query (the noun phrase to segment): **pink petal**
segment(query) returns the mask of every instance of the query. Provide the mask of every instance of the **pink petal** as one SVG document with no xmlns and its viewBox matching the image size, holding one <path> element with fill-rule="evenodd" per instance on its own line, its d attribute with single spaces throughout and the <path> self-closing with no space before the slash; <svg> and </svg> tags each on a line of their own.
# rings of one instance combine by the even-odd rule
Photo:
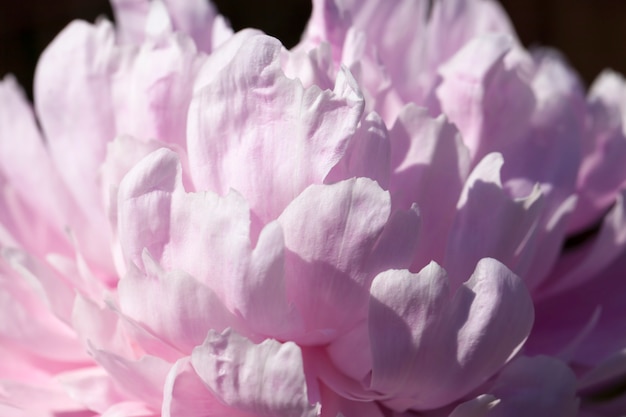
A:
<svg viewBox="0 0 626 417">
<path fill-rule="evenodd" d="M 364 381 L 372 368 L 372 353 L 370 348 L 369 350 L 370 339 L 367 319 L 363 320 L 351 330 L 343 334 L 326 347 L 328 357 L 337 370 L 356 381 Z"/>
<path fill-rule="evenodd" d="M 115 126 L 110 93 L 110 82 L 113 60 L 115 56 L 112 28 L 107 22 L 102 22 L 95 27 L 82 22 L 74 22 L 61 32 L 42 55 L 36 71 L 35 82 L 36 109 L 48 142 L 52 156 L 63 178 L 70 188 L 83 210 L 89 213 L 99 213 L 101 210 L 97 184 L 98 167 L 104 158 L 106 143 L 115 137 Z M 67 56 L 71 56 L 75 65 L 70 66 L 68 71 Z"/>
<path fill-rule="evenodd" d="M 55 316 L 68 325 L 71 321 L 71 314 L 75 296 L 75 289 L 62 277 L 57 274 L 46 264 L 28 254 L 15 249 L 10 249 L 6 248 L 0 250 L 1 257 L 8 262 L 11 267 L 19 276 L 30 289 L 31 292 L 39 298 L 40 303 L 49 309 L 51 315 Z"/>
<path fill-rule="evenodd" d="M 419 270 L 432 260 L 443 262 L 450 227 L 456 212 L 456 206 L 469 170 L 469 155 L 457 131 L 441 117 L 437 119 L 430 118 L 425 110 L 408 104 L 401 112 L 390 133 L 393 173 L 391 177 L 390 190 L 395 207 L 405 209 L 417 202 L 422 220 L 420 238 L 412 266 L 412 270 Z"/>
<path fill-rule="evenodd" d="M 489 154 L 477 165 L 468 178 L 458 202 L 456 218 L 452 224 L 444 264 L 453 282 L 458 283 L 470 274 L 476 264 L 481 258 L 488 257 L 496 258 L 523 277 L 536 253 L 534 245 L 537 233 L 537 223 L 543 207 L 543 199 L 539 189 L 535 188 L 531 194 L 521 199 L 512 199 L 502 187 L 500 173 L 503 162 L 502 156 L 498 154 Z"/>
<path fill-rule="evenodd" d="M 495 386 L 489 391 L 501 400 L 489 414 L 489 416 L 500 417 L 512 417 L 533 415 L 539 417 L 567 417 L 577 415 L 579 401 L 576 395 L 577 383 L 574 373 L 564 364 L 556 359 L 545 356 L 539 356 L 531 358 L 520 357 L 511 362 L 497 378 Z"/>
<path fill-rule="evenodd" d="M 469 0 L 446 0 L 434 4 L 429 23 L 428 39 L 433 63 L 440 65 L 474 38 L 485 34 L 494 33 L 504 34 L 515 39 L 515 31 L 505 11 L 500 3 L 492 0 L 483 0 L 479 1 Z"/>
<path fill-rule="evenodd" d="M 113 11 L 117 28 L 117 37 L 121 42 L 128 43 L 141 43 L 144 38 L 146 21 L 150 8 L 150 2 L 147 0 L 111 0 L 111 4 Z"/>
<path fill-rule="evenodd" d="M 603 361 L 596 367 L 582 377 L 579 384 L 579 392 L 582 398 L 581 404 L 581 408 L 591 414 L 596 412 L 600 415 L 604 416 L 619 415 L 623 411 L 626 404 L 626 396 L 622 390 L 623 382 L 626 372 L 626 352 L 622 350 Z"/>
<path fill-rule="evenodd" d="M 622 191 L 616 198 L 615 204 L 605 216 L 594 239 L 588 242 L 584 246 L 567 250 L 561 254 L 559 261 L 542 289 L 541 297 L 551 295 L 570 288 L 573 288 L 590 280 L 619 257 L 623 252 L 626 245 L 626 213 L 625 209 L 626 199 L 626 191 Z"/>
<path fill-rule="evenodd" d="M 251 36 L 242 44 L 230 63 L 198 92 L 191 104 L 189 124 L 190 128 L 188 145 L 192 177 L 198 189 L 209 189 L 224 195 L 231 187 L 242 194 L 250 204 L 257 221 L 254 229 L 276 218 L 289 202 L 311 183 L 321 183 L 333 166 L 340 160 L 361 116 L 363 102 L 352 80 L 343 75 L 339 76 L 334 92 L 322 91 L 315 87 L 304 89 L 297 80 L 290 80 L 283 74 L 280 64 L 281 45 L 274 39 L 263 36 Z"/>
<path fill-rule="evenodd" d="M 528 272 L 524 274 L 527 285 L 533 289 L 539 286 L 554 265 L 559 254 L 568 229 L 571 225 L 573 212 L 580 208 L 580 200 L 575 202 L 576 183 L 581 157 L 583 137 L 585 133 L 586 107 L 583 85 L 574 72 L 557 53 L 547 50 L 540 50 L 533 53 L 534 67 L 531 84 L 536 101 L 536 108 L 525 133 L 502 149 L 503 156 L 506 162 L 502 170 L 502 179 L 504 186 L 513 197 L 519 198 L 529 195 L 536 186 L 540 186 L 545 203 L 539 221 L 536 253 L 542 255 L 535 257 Z"/>
<path fill-rule="evenodd" d="M 128 400 L 139 401 L 154 410 L 160 410 L 163 394 L 163 386 L 171 364 L 158 357 L 150 356 L 145 356 L 138 360 L 131 360 L 105 351 L 91 348 L 91 353 L 94 358 L 107 372 L 114 381 L 120 391 Z"/>
<path fill-rule="evenodd" d="M 73 321 L 73 327 L 87 349 L 100 349 L 130 359 L 138 359 L 145 354 L 155 356 L 173 363 L 181 357 L 181 353 L 165 340 L 156 335 L 131 318 L 125 315 L 110 301 L 102 307 L 93 302 L 78 295 L 74 306 Z"/>
<path fill-rule="evenodd" d="M 143 262 L 146 269 L 146 274 L 132 268 L 128 274 L 120 283 L 118 287 L 120 307 L 121 311 L 130 318 L 143 325 L 151 332 L 167 343 L 178 348 L 183 354 L 190 354 L 193 348 L 203 342 L 209 329 L 223 330 L 237 321 L 225 308 L 218 297 L 207 287 L 182 271 L 165 272 L 145 253 Z"/>
<path fill-rule="evenodd" d="M 425 31 L 428 5 L 422 2 L 403 1 L 395 2 L 363 1 L 332 1 L 320 0 L 313 3 L 313 14 L 305 35 L 305 40 L 314 44 L 325 41 L 329 42 L 335 51 L 333 55 L 338 59 L 342 57 L 341 52 L 346 40 L 346 32 L 351 27 L 366 34 L 368 42 L 373 44 L 394 81 L 398 83 L 398 90 L 409 96 L 413 92 L 415 85 L 411 82 L 414 77 L 406 76 L 415 72 L 422 60 L 422 36 Z M 404 54 L 398 54 L 400 45 L 403 49 Z M 405 59 L 408 54 L 413 60 Z"/>
<path fill-rule="evenodd" d="M 506 163 L 503 169 L 503 182 L 515 197 L 527 196 L 536 184 L 540 184 L 549 198 L 556 201 L 550 205 L 557 205 L 573 194 L 581 157 L 583 137 L 585 130 L 584 122 L 586 115 L 586 106 L 582 82 L 559 54 L 550 50 L 538 50 L 533 53 L 533 72 L 530 83 L 536 102 L 536 106 L 529 124 L 526 128 L 527 132 L 502 149 Z"/>
<path fill-rule="evenodd" d="M 281 67 L 287 77 L 293 79 L 299 79 L 305 88 L 309 88 L 314 85 L 318 86 L 322 90 L 333 89 L 336 72 L 336 68 L 333 66 L 330 48 L 325 43 L 309 51 L 305 51 L 300 49 L 283 50 L 281 54 Z"/>
<path fill-rule="evenodd" d="M 69 242 L 64 229 L 68 224 L 69 216 L 76 215 L 74 205 L 53 164 L 38 128 L 32 111 L 23 93 L 13 78 L 7 77 L 0 84 L 0 150 L 0 174 L 8 183 L 17 197 L 22 200 L 26 207 L 6 214 L 13 218 L 3 220 L 3 224 L 19 239 L 24 248 L 42 256 L 52 248 L 57 252 L 63 254 L 70 253 Z M 25 214 L 27 219 L 20 221 L 20 214 Z M 2 205 L 8 205 L 8 199 L 3 198 Z"/>
<path fill-rule="evenodd" d="M 62 416 L 66 415 L 82 417 L 90 417 L 94 414 L 86 411 L 57 386 L 51 387 L 41 387 L 18 383 L 10 380 L 2 380 L 0 383 L 0 412 L 3 417 L 29 417 L 33 416 L 50 417 Z"/>
<path fill-rule="evenodd" d="M 412 102 L 429 107 L 434 114 L 438 113 L 438 106 L 432 92 L 439 82 L 437 68 L 446 61 L 473 38 L 488 33 L 501 33 L 514 37 L 515 33 L 502 7 L 494 1 L 451 0 L 433 3 L 430 13 L 428 2 L 417 2 L 410 0 L 382 2 L 376 0 L 356 1 L 319 0 L 313 2 L 313 12 L 299 48 L 307 50 L 327 41 L 332 48 L 334 62 L 348 65 L 351 71 L 363 72 L 356 77 L 365 88 L 370 103 L 376 98 L 375 107 L 387 122 L 393 122 L 403 104 Z M 390 79 L 392 88 L 386 98 L 378 88 L 382 85 L 370 81 L 376 79 L 387 79 L 380 76 L 382 67 Z M 365 53 L 359 51 L 357 38 L 366 39 L 369 51 Z M 372 56 L 380 57 L 380 65 L 372 64 Z"/>
<path fill-rule="evenodd" d="M 86 219 L 82 221 L 74 217 L 71 226 L 87 259 L 94 262 L 107 273 L 114 274 L 108 243 L 110 235 L 103 208 L 98 169 L 105 157 L 106 143 L 115 137 L 115 124 L 110 91 L 111 76 L 119 51 L 115 50 L 112 29 L 108 22 L 102 21 L 96 27 L 77 21 L 69 25 L 50 45 L 43 53 L 36 70 L 34 87 L 37 113 L 49 145 L 50 152 L 61 176 Z M 67 56 L 72 56 L 73 65 L 67 66 Z"/>
<path fill-rule="evenodd" d="M 166 149 L 161 149 L 150 154 L 139 162 L 126 176 L 120 185 L 118 196 L 118 233 L 120 237 L 120 242 L 126 261 L 139 267 L 143 266 L 142 255 L 145 248 L 151 255 L 160 259 L 165 251 L 169 238 L 171 203 L 172 194 L 181 181 L 181 168 L 176 154 Z"/>
<path fill-rule="evenodd" d="M 290 342 L 283 344 L 273 340 L 267 340 L 257 345 L 229 330 L 219 334 L 211 331 L 203 345 L 194 349 L 191 361 L 193 367 L 206 386 L 226 405 L 242 411 L 260 415 L 283 416 L 318 416 L 317 406 L 311 404 L 308 398 L 301 353 L 298 346 Z"/>
<path fill-rule="evenodd" d="M 499 149 L 523 133 L 527 126 L 535 105 L 532 90 L 520 75 L 516 63 L 506 60 L 513 46 L 512 38 L 501 35 L 487 35 L 472 40 L 457 54 L 440 69 L 443 80 L 437 91 L 442 110 L 459 129 L 475 163 L 488 153 Z"/>
<path fill-rule="evenodd" d="M 69 324 L 54 314 L 55 307 L 62 319 L 67 319 L 67 306 L 58 306 L 59 302 L 72 302 L 71 294 L 64 293 L 65 288 L 61 285 L 57 292 L 46 293 L 46 287 L 32 275 L 32 271 L 23 271 L 21 275 L 13 269 L 4 258 L 0 258 L 0 341 L 13 349 L 38 357 L 69 364 L 84 363 L 89 361 L 76 336 Z M 12 259 L 18 269 L 23 269 L 19 259 Z M 9 259 L 17 257 L 15 253 L 6 254 Z M 41 366 L 45 368 L 48 366 L 44 360 Z"/>
<path fill-rule="evenodd" d="M 185 33 L 193 39 L 198 50 L 209 53 L 224 39 L 216 39 L 216 31 L 219 29 L 213 26 L 224 23 L 216 23 L 216 19 L 220 18 L 215 7 L 212 3 L 201 0 L 163 0 L 172 20 L 174 30 Z"/>
<path fill-rule="evenodd" d="M 619 352 L 626 346 L 626 305 L 623 300 L 623 295 L 626 290 L 626 282 L 623 278 L 623 272 L 626 265 L 626 258 L 623 254 L 607 268 L 594 275 L 588 282 L 578 286 L 541 299 L 536 302 L 536 324 L 527 343 L 528 353 L 542 353 L 560 356 L 586 369 L 595 366 Z"/>
<path fill-rule="evenodd" d="M 180 269 L 189 273 L 201 282 L 207 284 L 224 299 L 224 283 L 221 276 L 238 276 L 250 253 L 249 214 L 245 201 L 234 192 L 222 198 L 212 193 L 185 193 L 182 186 L 180 162 L 176 154 L 166 149 L 160 149 L 147 156 L 134 167 L 122 181 L 118 195 L 118 225 L 120 240 L 126 259 L 142 269 L 144 248 L 167 269 Z M 206 254 L 211 254 L 211 259 L 206 259 Z M 239 259 L 235 264 L 230 259 Z"/>
<path fill-rule="evenodd" d="M 417 274 L 412 274 L 407 271 L 388 271 L 378 275 L 372 284 L 370 308 L 370 342 L 372 347 L 373 365 L 370 387 L 373 391 L 383 393 L 388 399 L 384 402 L 392 408 L 401 411 L 408 408 L 425 409 L 440 407 L 460 398 L 487 380 L 518 350 L 530 331 L 533 319 L 532 303 L 522 281 L 494 259 L 482 259 L 471 278 L 453 295 L 450 291 L 446 274 L 440 267 L 432 263 Z"/>
<path fill-rule="evenodd" d="M 302 332 L 302 321 L 299 313 L 295 307 L 288 302 L 285 275 L 285 246 L 282 228 L 277 222 L 272 222 L 262 230 L 256 246 L 250 255 L 249 263 L 246 271 L 241 280 L 232 279 L 232 301 L 238 314 L 242 316 L 246 326 L 254 332 L 264 336 L 285 339 L 294 338 L 294 332 Z"/>
<path fill-rule="evenodd" d="M 158 43 L 146 43 L 130 58 L 125 62 L 123 67 L 112 80 L 111 90 L 112 100 L 115 112 L 116 131 L 121 133 L 139 138 L 153 139 L 185 147 L 187 124 L 187 113 L 192 97 L 195 77 L 205 57 L 197 54 L 196 48 L 190 40 L 180 36 L 168 36 Z"/>
<path fill-rule="evenodd" d="M 335 392 L 322 384 L 321 385 L 321 394 L 322 402 L 321 417 L 334 417 L 338 416 L 353 417 L 381 417 L 385 416 L 379 404 L 373 401 L 352 401 L 339 395 Z"/>
<path fill-rule="evenodd" d="M 125 396 L 122 390 L 114 383 L 112 379 L 102 367 L 86 367 L 80 369 L 62 373 L 57 376 L 58 381 L 63 387 L 67 395 L 87 408 L 97 412 L 102 413 L 111 407 L 117 404 L 125 401 Z"/>
<path fill-rule="evenodd" d="M 233 191 L 223 198 L 209 192 L 187 194 L 182 190 L 180 165 L 176 153 L 163 149 L 151 154 L 134 167 L 120 184 L 118 225 L 121 245 L 127 259 L 143 270 L 147 268 L 142 254 L 146 249 L 165 270 L 182 270 L 191 276 L 179 275 L 177 279 L 184 284 L 177 291 L 191 292 L 198 291 L 206 297 L 212 291 L 231 313 L 241 315 L 251 331 L 270 336 L 282 336 L 296 325 L 298 320 L 285 297 L 283 270 L 283 232 L 277 224 L 270 224 L 261 231 L 256 247 L 252 247 L 250 235 L 250 215 L 245 201 Z M 213 308 L 204 301 L 186 313 L 188 319 L 203 320 L 202 310 Z M 169 292 L 162 295 L 171 299 L 173 312 L 180 301 Z M 129 294 L 128 306 L 134 305 L 132 299 L 143 292 L 137 288 Z M 223 328 L 227 323 L 219 320 L 215 323 L 205 322 L 203 326 Z M 154 291 L 160 292 L 161 284 L 147 281 Z M 196 333 L 192 338 L 193 343 L 199 343 L 197 337 L 204 338 L 205 334 Z M 146 320 L 145 312 L 133 317 Z M 176 329 L 175 320 L 167 328 Z M 168 285 L 175 284 L 167 277 Z"/>
<path fill-rule="evenodd" d="M 395 219 L 412 231 L 404 242 L 398 239 L 405 237 L 384 233 L 390 214 L 390 197 L 371 180 L 360 178 L 345 181 L 332 185 L 310 186 L 288 206 L 278 220 L 284 231 L 286 251 L 285 258 L 285 270 L 288 297 L 303 316 L 307 331 L 324 331 L 326 335 L 318 334 L 320 343 L 334 337 L 354 325 L 366 315 L 369 284 L 377 272 L 391 267 L 389 260 L 395 258 L 398 252 L 403 253 L 405 243 L 410 248 L 414 248 L 418 222 L 414 213 Z M 392 226 L 394 231 L 403 226 Z M 392 245 L 397 251 L 392 250 L 386 245 Z M 379 245 L 379 240 L 386 243 Z"/>
<path fill-rule="evenodd" d="M 326 42 L 331 46 L 334 61 L 337 62 L 340 58 L 341 47 L 345 38 L 347 29 L 351 22 L 351 15 L 347 13 L 343 7 L 334 0 L 312 0 L 312 14 L 310 18 L 301 43 L 296 49 L 303 49 L 308 50 L 317 46 L 321 43 Z"/>
<path fill-rule="evenodd" d="M 585 144 L 583 161 L 578 174 L 577 187 L 580 201 L 573 216 L 570 230 L 574 231 L 583 230 L 597 221 L 611 205 L 626 181 L 626 170 L 623 162 L 626 157 L 626 138 L 624 132 L 624 126 L 626 119 L 626 105 L 623 98 L 626 91 L 626 84 L 622 76 L 610 71 L 604 71 L 591 86 L 588 99 L 588 116 L 591 120 L 591 127 L 588 138 Z"/>
<path fill-rule="evenodd" d="M 141 403 L 128 401 L 129 402 L 121 402 L 113 406 L 101 415 L 101 417 L 157 417 L 160 415 L 158 413 Z"/>
<path fill-rule="evenodd" d="M 143 158 L 152 152 L 163 147 L 167 147 L 167 145 L 158 141 L 143 141 L 127 136 L 118 136 L 116 139 L 108 144 L 106 158 L 101 168 L 101 178 L 105 204 L 111 226 L 115 231 L 118 226 L 118 209 L 117 205 L 118 201 L 118 188 L 123 178 L 131 169 L 135 165 Z M 116 268 L 120 276 L 124 275 L 126 270 L 126 266 L 122 249 L 117 239 L 115 232 L 112 248 L 113 256 Z M 178 152 L 180 156 L 182 152 L 179 148 Z"/>
<path fill-rule="evenodd" d="M 251 414 L 223 404 L 207 387 L 203 381 L 198 375 L 192 365 L 190 357 L 185 357 L 176 362 L 170 371 L 166 380 L 164 390 L 164 398 L 162 410 L 163 417 L 207 417 L 209 416 L 252 417 Z"/>
<path fill-rule="evenodd" d="M 362 88 L 367 111 L 377 111 L 390 126 L 396 118 L 400 106 L 399 102 L 398 91 L 392 89 L 391 79 L 387 69 L 381 60 L 375 43 L 371 42 L 366 33 L 354 27 L 350 27 L 346 34 L 341 57 L 342 65 L 348 68 L 358 84 Z"/>
<path fill-rule="evenodd" d="M 341 161 L 334 167 L 325 179 L 325 183 L 330 183 L 354 177 L 366 177 L 375 180 L 384 189 L 389 189 L 390 163 L 390 145 L 386 126 L 376 113 L 369 113 L 360 123 L 356 133 L 351 139 L 345 154 Z"/>
</svg>

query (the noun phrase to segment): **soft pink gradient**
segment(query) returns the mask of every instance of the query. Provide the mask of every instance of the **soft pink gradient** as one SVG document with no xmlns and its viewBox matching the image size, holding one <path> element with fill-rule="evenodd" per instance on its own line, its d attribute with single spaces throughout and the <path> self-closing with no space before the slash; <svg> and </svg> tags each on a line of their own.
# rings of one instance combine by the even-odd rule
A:
<svg viewBox="0 0 626 417">
<path fill-rule="evenodd" d="M 501 7 L 492 0 L 440 0 L 429 10 L 426 0 L 314 0 L 311 18 L 299 46 L 287 51 L 279 41 L 251 28 L 234 33 L 212 5 L 202 0 L 112 0 L 118 27 L 107 21 L 70 23 L 43 53 L 36 71 L 34 110 L 11 75 L 0 82 L 0 415 L 10 417 L 256 417 L 388 417 L 613 416 L 626 410 L 626 300 L 623 275 L 626 267 L 626 169 L 626 84 L 620 75 L 606 71 L 587 93 L 575 73 L 555 50 L 524 50 Z"/>
</svg>

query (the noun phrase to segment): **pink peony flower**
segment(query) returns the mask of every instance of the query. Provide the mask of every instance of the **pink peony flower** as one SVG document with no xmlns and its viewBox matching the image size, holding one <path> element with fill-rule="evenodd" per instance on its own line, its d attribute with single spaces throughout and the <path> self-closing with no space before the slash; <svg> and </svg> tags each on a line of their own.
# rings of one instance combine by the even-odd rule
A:
<svg viewBox="0 0 626 417">
<path fill-rule="evenodd" d="M 551 50 L 525 51 L 500 7 L 490 0 L 440 0 L 429 11 L 427 2 L 314 0 L 312 17 L 300 44 L 288 51 L 277 40 L 251 29 L 235 33 L 205 0 L 113 0 L 117 28 L 107 21 L 71 23 L 43 53 L 36 72 L 34 111 L 11 76 L 0 83 L 0 383 L 0 414 L 7 417 L 376 416 L 613 416 L 626 410 L 624 391 L 626 334 L 623 280 L 626 242 L 623 189 L 625 184 L 624 81 L 617 73 L 603 73 L 588 93 L 561 56 Z"/>
</svg>

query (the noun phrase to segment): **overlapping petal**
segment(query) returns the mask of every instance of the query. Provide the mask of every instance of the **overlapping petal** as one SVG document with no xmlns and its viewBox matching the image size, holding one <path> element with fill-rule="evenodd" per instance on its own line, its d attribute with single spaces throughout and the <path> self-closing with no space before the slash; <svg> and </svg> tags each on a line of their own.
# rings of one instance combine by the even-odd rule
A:
<svg viewBox="0 0 626 417">
<path fill-rule="evenodd" d="M 192 101 L 190 111 L 188 146 L 192 178 L 198 189 L 208 189 L 224 195 L 230 188 L 236 189 L 248 201 L 256 219 L 254 223 L 257 229 L 277 217 L 291 200 L 311 184 L 320 183 L 343 156 L 350 137 L 354 134 L 363 109 L 363 102 L 359 92 L 350 75 L 345 73 L 339 75 L 334 92 L 320 90 L 316 85 L 305 90 L 297 80 L 290 80 L 283 73 L 280 64 L 281 45 L 274 39 L 261 35 L 248 37 L 231 60 L 218 75 L 199 90 Z"/>
<path fill-rule="evenodd" d="M 622 271 L 625 267 L 624 176 L 624 81 L 617 73 L 602 73 L 586 98 L 582 83 L 560 54 L 544 49 L 524 51 L 500 5 L 490 0 L 392 1 L 314 0 L 312 16 L 301 43 L 291 51 L 256 29 L 233 33 L 213 5 L 202 0 L 112 0 L 117 27 L 102 19 L 94 25 L 74 21 L 55 39 L 42 56 L 35 77 L 35 112 L 10 76 L 0 83 L 0 356 L 0 414 L 10 416 L 144 417 L 173 416 L 475 417 L 480 416 L 612 416 L 624 411 L 625 337 Z"/>
<path fill-rule="evenodd" d="M 385 394 L 384 402 L 395 409 L 431 409 L 443 406 L 465 395 L 487 380 L 517 351 L 530 332 L 533 320 L 532 302 L 521 281 L 495 260 L 484 259 L 478 263 L 470 280 L 456 291 L 451 292 L 445 271 L 433 262 L 415 275 L 405 271 L 390 271 L 377 276 L 372 286 L 372 300 L 370 304 L 370 337 L 372 346 L 373 364 L 370 389 Z"/>
</svg>

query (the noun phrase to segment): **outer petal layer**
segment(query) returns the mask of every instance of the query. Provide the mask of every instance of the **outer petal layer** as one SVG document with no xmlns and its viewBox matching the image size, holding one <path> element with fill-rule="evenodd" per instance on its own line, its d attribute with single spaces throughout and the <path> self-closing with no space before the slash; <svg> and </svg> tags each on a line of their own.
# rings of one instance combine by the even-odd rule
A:
<svg viewBox="0 0 626 417">
<path fill-rule="evenodd" d="M 401 411 L 408 408 L 421 409 L 437 408 L 460 398 L 490 378 L 519 348 L 529 333 L 533 319 L 533 310 L 530 298 L 520 279 L 492 258 L 479 261 L 472 278 L 453 295 L 449 291 L 446 273 L 434 263 L 426 267 L 417 275 L 404 271 L 388 271 L 377 276 L 372 285 L 372 300 L 370 304 L 370 341 L 372 345 L 373 363 L 370 389 L 386 394 L 388 406 Z"/>
</svg>

